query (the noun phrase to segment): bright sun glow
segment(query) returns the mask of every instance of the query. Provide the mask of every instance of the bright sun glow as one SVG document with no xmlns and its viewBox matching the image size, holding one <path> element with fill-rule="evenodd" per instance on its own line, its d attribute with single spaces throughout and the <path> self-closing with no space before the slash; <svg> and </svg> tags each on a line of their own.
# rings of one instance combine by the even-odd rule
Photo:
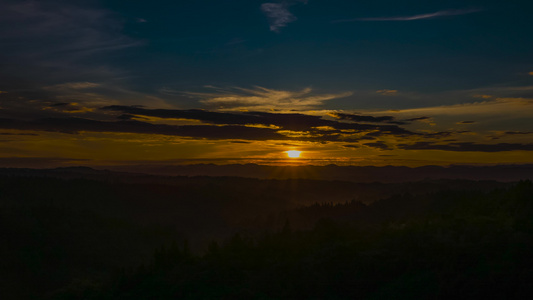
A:
<svg viewBox="0 0 533 300">
<path fill-rule="evenodd" d="M 299 158 L 301 153 L 301 151 L 291 150 L 286 152 L 288 153 L 287 154 L 289 158 Z"/>
</svg>

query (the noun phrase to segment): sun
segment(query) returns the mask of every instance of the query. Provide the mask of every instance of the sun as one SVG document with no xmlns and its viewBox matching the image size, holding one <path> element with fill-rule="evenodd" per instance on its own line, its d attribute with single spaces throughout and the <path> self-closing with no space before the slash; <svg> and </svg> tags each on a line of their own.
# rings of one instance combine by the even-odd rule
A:
<svg viewBox="0 0 533 300">
<path fill-rule="evenodd" d="M 291 151 L 286 151 L 289 158 L 299 158 L 301 154 L 301 151 L 293 150 L 289 150 Z"/>
</svg>

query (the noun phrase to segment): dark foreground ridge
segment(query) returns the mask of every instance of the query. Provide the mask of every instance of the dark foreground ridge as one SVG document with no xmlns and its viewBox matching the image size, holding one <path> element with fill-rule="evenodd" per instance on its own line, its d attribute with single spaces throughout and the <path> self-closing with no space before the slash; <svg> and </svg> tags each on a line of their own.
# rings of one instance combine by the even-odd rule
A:
<svg viewBox="0 0 533 300">
<path fill-rule="evenodd" d="M 324 218 L 309 231 L 292 231 L 288 222 L 280 231 L 257 238 L 236 235 L 222 244 L 212 243 L 205 255 L 192 255 L 186 244 L 160 248 L 149 263 L 129 272 L 122 273 L 113 283 L 87 291 L 98 297 L 113 299 L 173 299 L 177 298 L 194 299 L 224 298 L 231 299 L 497 299 L 524 299 L 533 296 L 533 285 L 529 279 L 533 272 L 533 260 L 530 255 L 533 245 L 533 191 L 531 182 L 523 182 L 510 189 L 485 194 L 473 193 L 443 193 L 425 197 L 402 197 L 379 202 L 369 207 L 371 215 L 364 218 L 354 217 L 364 215 L 364 209 L 349 220 L 339 221 Z M 394 210 L 403 204 L 413 207 L 415 202 L 424 207 L 413 212 L 408 209 Z"/>
<path fill-rule="evenodd" d="M 311 180 L 265 180 L 231 177 L 170 177 L 102 171 L 84 168 L 50 170 L 0 169 L 0 233 L 2 237 L 0 275 L 0 299 L 340 299 L 440 299 L 484 297 L 514 299 L 529 298 L 533 293 L 529 278 L 533 275 L 533 185 L 530 181 L 506 183 L 492 181 L 430 180 L 408 183 L 363 183 Z"/>
</svg>

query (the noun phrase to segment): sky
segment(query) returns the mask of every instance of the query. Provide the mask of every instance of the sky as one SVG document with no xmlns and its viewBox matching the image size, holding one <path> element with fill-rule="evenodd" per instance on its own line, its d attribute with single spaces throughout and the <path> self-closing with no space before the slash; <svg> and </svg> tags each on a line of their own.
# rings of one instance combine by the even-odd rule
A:
<svg viewBox="0 0 533 300">
<path fill-rule="evenodd" d="M 230 163 L 407 166 L 466 164 L 533 164 L 533 3 L 529 1 L 406 1 L 274 0 L 122 1 L 0 0 L 0 165 L 9 167 L 92 166 L 139 164 Z M 289 150 L 302 151 L 300 158 L 287 158 Z"/>
</svg>

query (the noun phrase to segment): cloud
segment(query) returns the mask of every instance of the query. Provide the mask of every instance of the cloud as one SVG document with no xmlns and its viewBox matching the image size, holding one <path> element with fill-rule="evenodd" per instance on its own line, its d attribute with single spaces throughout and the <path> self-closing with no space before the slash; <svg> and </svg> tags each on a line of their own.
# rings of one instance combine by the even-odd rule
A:
<svg viewBox="0 0 533 300">
<path fill-rule="evenodd" d="M 18 1 L 3 6 L 0 15 L 0 34 L 0 40 L 9 41 L 10 49 L 14 50 L 12 54 L 29 58 L 60 56 L 62 60 L 83 54 L 85 55 L 100 51 L 111 50 L 140 45 L 139 41 L 134 40 L 121 33 L 124 22 L 117 19 L 109 10 L 78 6 L 73 4 L 59 1 Z"/>
<path fill-rule="evenodd" d="M 470 152 L 493 152 L 514 151 L 518 150 L 529 151 L 533 151 L 533 144 L 509 143 L 487 144 L 477 144 L 470 142 L 458 142 L 447 144 L 439 144 L 428 142 L 418 142 L 414 144 L 401 144 L 397 145 L 399 149 L 410 150 L 440 150 L 447 151 Z"/>
<path fill-rule="evenodd" d="M 399 110 L 398 113 L 405 114 L 417 114 L 437 116 L 447 115 L 460 116 L 470 115 L 474 116 L 479 115 L 507 115 L 515 117 L 522 116 L 533 116 L 533 98 L 511 97 L 501 97 L 485 101 L 459 104 L 416 108 Z"/>
<path fill-rule="evenodd" d="M 108 103 L 108 105 L 122 99 L 119 91 L 109 91 L 110 87 L 125 81 L 129 74 L 125 71 L 114 67 L 117 56 L 108 57 L 110 53 L 143 45 L 145 41 L 128 36 L 124 30 L 126 23 L 124 19 L 116 13 L 108 9 L 98 7 L 96 1 L 74 1 L 52 0 L 45 1 L 27 0 L 10 1 L 0 0 L 0 44 L 2 44 L 2 62 L 0 80 L 13 99 L 46 101 Z M 126 95 L 131 99 L 136 96 Z"/>
<path fill-rule="evenodd" d="M 38 136 L 38 134 L 30 133 L 12 133 L 0 132 L 0 135 L 5 136 Z"/>
<path fill-rule="evenodd" d="M 95 108 L 90 107 L 86 107 L 77 103 L 73 102 L 71 103 L 62 102 L 58 103 L 54 103 L 48 106 L 49 107 L 44 107 L 43 110 L 51 110 L 59 112 L 72 114 L 81 113 L 87 113 L 95 111 Z"/>
<path fill-rule="evenodd" d="M 72 113 L 85 112 L 75 103 L 66 103 L 62 102 L 49 104 L 49 108 L 56 114 L 51 117 L 34 119 L 25 118 L 15 119 L 11 117 L 0 118 L 0 128 L 8 130 L 20 130 L 35 134 L 35 131 L 45 131 L 69 134 L 78 134 L 82 132 L 150 134 L 179 137 L 189 139 L 226 140 L 241 143 L 256 141 L 292 141 L 322 143 L 336 143 L 345 148 L 359 148 L 364 146 L 381 150 L 436 150 L 462 152 L 498 152 L 519 150 L 533 151 L 533 145 L 516 141 L 510 143 L 488 144 L 479 144 L 451 139 L 456 135 L 471 132 L 450 130 L 444 131 L 411 131 L 397 125 L 381 124 L 390 122 L 393 118 L 389 116 L 375 116 L 335 113 L 336 120 L 331 118 L 331 114 L 314 115 L 299 113 L 278 113 L 255 111 L 229 112 L 211 111 L 195 109 L 186 110 L 172 109 L 151 109 L 139 106 L 107 106 L 84 115 L 84 118 L 70 117 Z M 531 131 L 507 131 L 508 135 L 529 134 Z M 412 119 L 425 119 L 421 117 Z"/>
<path fill-rule="evenodd" d="M 428 99 L 427 103 L 463 102 L 459 104 L 432 106 L 422 106 L 397 110 L 367 110 L 366 113 L 372 115 L 387 115 L 394 116 L 397 121 L 412 122 L 408 128 L 412 130 L 423 130 L 432 125 L 432 130 L 447 131 L 466 126 L 475 126 L 475 132 L 479 137 L 484 136 L 490 139 L 495 131 L 530 131 L 528 125 L 533 117 L 533 86 L 498 86 L 474 89 L 453 91 L 428 95 L 413 94 L 413 99 Z M 525 142 L 519 141 L 515 138 L 508 137 L 507 142 Z M 477 95 L 485 95 L 482 97 L 472 97 Z M 476 121 L 474 123 L 467 121 Z"/>
<path fill-rule="evenodd" d="M 382 89 L 384 90 L 380 90 L 376 91 L 376 93 L 386 96 L 394 96 L 398 94 L 398 90 L 396 90 Z"/>
<path fill-rule="evenodd" d="M 321 143 L 334 142 L 357 143 L 360 139 L 349 134 L 343 135 L 341 130 L 333 131 L 325 133 L 302 124 L 291 124 L 292 116 L 285 116 L 281 122 L 287 122 L 284 130 L 252 126 L 230 125 L 182 125 L 184 126 L 151 123 L 131 120 L 109 121 L 104 121 L 72 117 L 38 119 L 29 121 L 4 118 L 0 118 L 0 128 L 21 130 L 57 132 L 67 134 L 78 134 L 82 132 L 117 133 L 155 134 L 197 139 L 222 140 L 239 140 L 258 141 L 275 140 L 317 142 Z M 381 127 L 365 125 L 357 126 L 357 124 L 346 124 L 348 128 L 356 128 L 360 131 L 371 130 L 381 130 L 388 134 L 397 129 L 390 127 Z"/>
<path fill-rule="evenodd" d="M 343 120 L 348 120 L 356 122 L 384 123 L 400 125 L 406 125 L 414 121 L 426 122 L 431 122 L 431 118 L 426 116 L 420 117 L 410 118 L 403 120 L 396 121 L 395 117 L 391 116 L 377 116 L 379 117 L 373 116 L 343 113 L 331 112 L 327 114 L 338 119 Z"/>
<path fill-rule="evenodd" d="M 46 89 L 55 90 L 65 90 L 72 89 L 76 90 L 81 89 L 86 89 L 98 87 L 100 86 L 100 84 L 92 82 L 68 82 L 70 83 L 58 84 L 52 86 L 46 87 Z"/>
<path fill-rule="evenodd" d="M 391 135 L 406 136 L 416 134 L 397 126 L 391 125 L 376 125 L 338 122 L 324 119 L 318 116 L 299 114 L 283 114 L 259 112 L 231 113 L 212 112 L 199 110 L 175 110 L 157 109 L 151 110 L 138 107 L 110 106 L 103 109 L 109 111 L 115 111 L 134 116 L 111 121 L 72 117 L 54 117 L 29 120 L 20 120 L 9 118 L 0 118 L 0 128 L 21 130 L 58 132 L 68 134 L 77 134 L 84 131 L 106 133 L 110 132 L 165 135 L 201 139 L 224 140 L 288 140 L 327 143 L 325 142 L 337 142 L 354 143 L 362 140 L 361 135 L 370 132 L 374 132 L 376 136 L 383 135 Z M 205 124 L 197 125 L 184 125 L 154 124 L 147 121 L 138 121 L 138 115 L 145 116 L 154 116 L 168 118 L 180 118 L 201 120 Z M 62 109 L 68 108 L 72 105 L 60 103 L 58 107 Z M 72 112 L 65 110 L 64 114 Z M 322 130 L 327 127 L 331 129 Z"/>
<path fill-rule="evenodd" d="M 476 98 L 489 99 L 493 97 L 494 96 L 488 95 L 473 95 L 474 98 Z"/>
<path fill-rule="evenodd" d="M 294 22 L 297 18 L 289 12 L 287 4 L 281 3 L 265 3 L 261 5 L 261 9 L 265 14 L 269 20 L 270 28 L 271 31 L 278 32 L 289 23 Z"/>
<path fill-rule="evenodd" d="M 366 132 L 373 131 L 376 136 L 384 134 L 407 135 L 414 135 L 415 133 L 395 125 L 377 125 L 371 124 L 349 123 L 325 119 L 319 116 L 295 113 L 242 112 L 216 112 L 196 109 L 190 110 L 150 109 L 132 106 L 115 106 L 102 107 L 103 110 L 120 112 L 122 114 L 163 118 L 197 120 L 207 123 L 219 125 L 263 125 L 267 127 L 275 126 L 281 130 L 296 131 L 304 131 L 314 133 L 323 136 L 329 134 L 334 136 L 345 132 L 342 131 L 359 132 Z M 328 130 L 322 130 L 325 128 L 331 128 Z"/>
<path fill-rule="evenodd" d="M 133 121 L 118 121 L 114 122 L 93 120 L 81 118 L 70 118 L 47 118 L 30 121 L 26 121 L 10 119 L 0 119 L 0 128 L 9 129 L 44 131 L 58 132 L 70 134 L 76 134 L 83 131 L 98 132 L 116 132 L 125 133 L 156 134 L 185 137 L 212 139 L 233 139 L 256 140 L 285 140 L 290 138 L 278 133 L 274 129 L 249 127 L 243 126 L 213 126 L 209 125 L 187 126 L 178 126 L 162 124 L 153 124 L 145 122 Z"/>
<path fill-rule="evenodd" d="M 34 168 L 45 168 L 63 166 L 81 165 L 91 161 L 88 159 L 62 158 L 56 157 L 0 157 L 0 166 L 5 167 L 10 167 L 19 168 L 23 167 Z"/>
<path fill-rule="evenodd" d="M 493 140 L 510 137 L 514 137 L 525 136 L 533 134 L 533 131 L 494 131 L 494 134 L 488 137 Z"/>
<path fill-rule="evenodd" d="M 394 120 L 394 117 L 390 116 L 382 116 L 378 117 L 361 115 L 354 114 L 338 113 L 330 113 L 329 115 L 338 119 L 344 120 L 348 120 L 356 122 L 372 122 L 374 123 L 389 122 Z"/>
<path fill-rule="evenodd" d="M 411 122 L 416 121 L 427 121 L 431 119 L 431 117 L 423 116 L 422 117 L 418 117 L 406 119 L 405 121 Z"/>
<path fill-rule="evenodd" d="M 510 135 L 524 135 L 533 134 L 533 131 L 508 131 L 503 134 Z"/>
<path fill-rule="evenodd" d="M 456 10 L 444 10 L 431 13 L 415 15 L 408 16 L 388 17 L 382 17 L 360 18 L 340 20 L 332 21 L 335 23 L 349 22 L 364 21 L 410 21 L 426 19 L 431 19 L 439 17 L 449 16 L 462 15 L 474 13 L 482 11 L 481 9 L 460 9 Z"/>
<path fill-rule="evenodd" d="M 227 110 L 263 110 L 268 111 L 273 109 L 282 110 L 307 110 L 314 109 L 321 105 L 326 101 L 350 96 L 352 93 L 348 92 L 333 94 L 315 94 L 311 88 L 306 88 L 300 91 L 287 91 L 264 88 L 256 85 L 253 89 L 239 88 L 235 88 L 227 90 L 223 89 L 216 89 L 216 92 L 208 93 L 185 93 L 189 95 L 201 98 L 200 102 L 212 108 Z"/>
<path fill-rule="evenodd" d="M 280 32 L 281 28 L 286 27 L 290 23 L 295 21 L 298 19 L 289 11 L 289 7 L 295 4 L 294 2 L 283 2 L 279 3 L 263 3 L 261 6 L 261 10 L 267 17 L 269 21 L 270 30 L 274 32 Z M 301 2 L 307 4 L 308 0 L 300 0 L 295 2 Z"/>
<path fill-rule="evenodd" d="M 366 146 L 379 149 L 382 150 L 391 150 L 393 149 L 382 141 L 376 141 L 378 142 L 367 143 L 363 144 Z"/>
</svg>

